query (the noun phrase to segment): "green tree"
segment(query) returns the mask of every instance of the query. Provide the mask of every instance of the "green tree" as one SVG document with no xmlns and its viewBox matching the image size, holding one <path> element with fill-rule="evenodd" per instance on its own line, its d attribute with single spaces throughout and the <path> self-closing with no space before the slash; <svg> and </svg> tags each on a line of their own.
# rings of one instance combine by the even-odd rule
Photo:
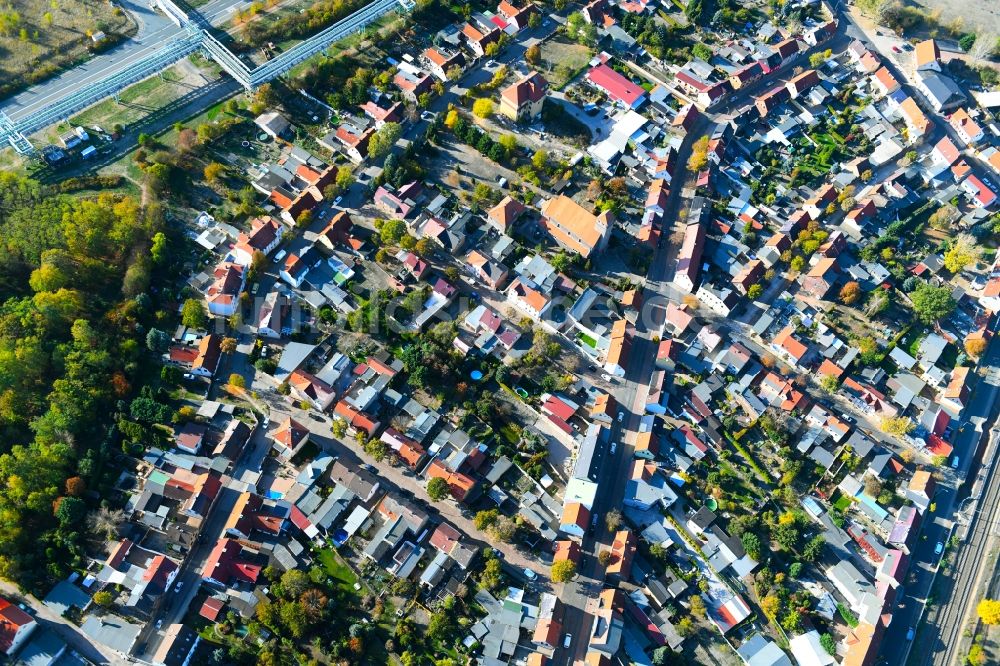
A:
<svg viewBox="0 0 1000 666">
<path fill-rule="evenodd" d="M 825 543 L 825 538 L 821 535 L 816 535 L 809 541 L 805 545 L 802 550 L 802 558 L 808 562 L 817 562 L 822 552 Z"/>
<path fill-rule="evenodd" d="M 947 286 L 936 287 L 928 283 L 921 283 L 910 295 L 915 313 L 921 321 L 927 324 L 932 324 L 951 313 L 957 304 L 951 295 L 951 288 Z"/>
<path fill-rule="evenodd" d="M 156 328 L 152 328 L 147 332 L 146 339 L 146 344 L 148 349 L 153 352 L 162 353 L 168 349 L 171 339 L 170 335 L 163 331 Z"/>
<path fill-rule="evenodd" d="M 710 47 L 702 42 L 696 42 L 692 48 L 692 53 L 695 57 L 707 62 L 710 61 L 713 56 L 713 52 Z"/>
<path fill-rule="evenodd" d="M 688 161 L 688 169 L 693 173 L 697 173 L 701 171 L 707 166 L 708 160 L 707 152 L 709 145 L 709 136 L 702 136 L 693 144 L 691 154 Z"/>
<path fill-rule="evenodd" d="M 281 590 L 284 596 L 289 599 L 296 599 L 308 589 L 312 586 L 312 582 L 305 571 L 298 569 L 290 569 L 281 575 L 280 582 Z"/>
<path fill-rule="evenodd" d="M 698 595 L 692 595 L 689 602 L 691 615 L 697 618 L 704 618 L 706 615 L 706 607 L 703 599 Z"/>
<path fill-rule="evenodd" d="M 355 180 L 353 170 L 347 166 L 340 166 L 338 169 L 335 181 L 336 186 L 342 191 L 345 191 L 351 187 Z"/>
<path fill-rule="evenodd" d="M 829 655 L 834 656 L 836 653 L 836 643 L 832 636 L 827 633 L 825 633 L 820 636 L 820 643 L 823 648 Z"/>
<path fill-rule="evenodd" d="M 435 477 L 430 480 L 427 485 L 427 489 L 428 495 L 433 501 L 437 502 L 445 499 L 450 496 L 450 489 L 446 479 L 439 477 Z"/>
<path fill-rule="evenodd" d="M 368 151 L 369 157 L 376 159 L 388 153 L 402 135 L 402 127 L 399 123 L 393 122 L 387 122 L 373 135 L 369 141 Z"/>
<path fill-rule="evenodd" d="M 823 390 L 831 394 L 836 393 L 839 387 L 839 382 L 838 378 L 832 375 L 822 375 L 819 380 L 820 385 Z"/>
<path fill-rule="evenodd" d="M 762 546 L 760 538 L 753 532 L 744 532 L 741 537 L 741 542 L 747 554 L 753 559 L 758 560 L 761 556 L 761 548 Z"/>
<path fill-rule="evenodd" d="M 225 171 L 225 167 L 221 163 L 215 162 L 211 162 L 204 167 L 203 172 L 204 179 L 211 184 L 215 184 L 219 182 Z"/>
<path fill-rule="evenodd" d="M 182 308 L 182 324 L 187 327 L 198 330 L 203 330 L 207 328 L 209 323 L 209 319 L 202 299 L 190 298 L 184 301 Z"/>
<path fill-rule="evenodd" d="M 388 454 L 388 447 L 384 442 L 379 439 L 372 439 L 364 444 L 364 450 L 369 455 L 377 462 L 383 461 Z"/>
<path fill-rule="evenodd" d="M 401 220 L 395 219 L 391 219 L 383 222 L 379 231 L 380 238 L 383 243 L 387 245 L 397 245 L 400 241 L 407 233 L 407 229 L 406 224 Z"/>
<path fill-rule="evenodd" d="M 62 527 L 69 527 L 77 525 L 81 522 L 86 514 L 86 504 L 82 499 L 74 497 L 63 497 L 56 503 L 55 515 Z"/>
<path fill-rule="evenodd" d="M 236 373 L 232 373 L 229 378 L 228 383 L 229 386 L 240 389 L 244 389 L 246 385 L 245 378 L 240 374 Z"/>
</svg>

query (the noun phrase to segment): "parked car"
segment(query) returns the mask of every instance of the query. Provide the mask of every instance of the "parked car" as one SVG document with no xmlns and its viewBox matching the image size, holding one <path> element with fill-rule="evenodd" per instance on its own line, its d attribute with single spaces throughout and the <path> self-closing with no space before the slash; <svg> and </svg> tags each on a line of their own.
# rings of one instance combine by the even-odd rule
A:
<svg viewBox="0 0 1000 666">
<path fill-rule="evenodd" d="M 915 628 L 912 626 L 908 628 L 906 635 L 906 640 L 908 641 L 912 641 L 914 637 L 915 633 Z"/>
<path fill-rule="evenodd" d="M 939 541 L 935 546 L 934 553 L 936 555 L 941 555 L 943 551 L 944 547 L 944 543 Z"/>
<path fill-rule="evenodd" d="M 567 633 L 564 638 L 563 645 L 564 648 L 567 649 L 571 646 L 572 640 L 572 634 Z"/>
<path fill-rule="evenodd" d="M 528 580 L 533 581 L 537 579 L 537 573 L 529 568 L 523 568 L 523 574 Z"/>
</svg>

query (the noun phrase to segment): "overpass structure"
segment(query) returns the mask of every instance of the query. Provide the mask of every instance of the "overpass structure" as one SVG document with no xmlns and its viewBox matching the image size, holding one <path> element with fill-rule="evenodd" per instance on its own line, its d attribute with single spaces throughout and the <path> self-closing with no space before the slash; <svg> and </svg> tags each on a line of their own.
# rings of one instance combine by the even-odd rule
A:
<svg viewBox="0 0 1000 666">
<path fill-rule="evenodd" d="M 413 0 L 376 0 L 312 37 L 303 41 L 260 66 L 250 68 L 207 30 L 200 16 L 191 16 L 171 0 L 155 0 L 155 4 L 172 21 L 185 30 L 184 35 L 168 42 L 146 57 L 82 90 L 71 91 L 43 107 L 21 117 L 11 118 L 0 110 L 0 145 L 6 143 L 22 154 L 33 153 L 34 149 L 27 136 L 47 126 L 67 119 L 72 115 L 108 97 L 115 97 L 128 86 L 161 72 L 172 64 L 199 50 L 216 62 L 248 92 L 276 78 L 345 37 L 364 29 L 373 22 L 397 7 L 407 10 L 413 8 Z"/>
</svg>

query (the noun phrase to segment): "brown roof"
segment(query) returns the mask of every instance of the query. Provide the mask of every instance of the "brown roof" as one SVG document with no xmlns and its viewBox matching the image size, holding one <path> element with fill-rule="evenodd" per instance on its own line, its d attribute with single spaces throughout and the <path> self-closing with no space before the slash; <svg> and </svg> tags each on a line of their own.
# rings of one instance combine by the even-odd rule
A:
<svg viewBox="0 0 1000 666">
<path fill-rule="evenodd" d="M 506 100 L 518 109 L 522 106 L 528 103 L 534 103 L 544 98 L 547 90 L 547 82 L 541 75 L 536 72 L 529 72 L 525 77 L 511 85 L 501 93 L 501 97 Z"/>
<path fill-rule="evenodd" d="M 939 47 L 934 39 L 929 39 L 916 44 L 915 51 L 916 67 L 920 67 L 940 60 L 941 56 Z"/>
<path fill-rule="evenodd" d="M 204 369 L 214 374 L 221 354 L 221 336 L 217 335 L 206 335 L 199 342 L 197 355 L 191 364 L 193 369 Z"/>
<path fill-rule="evenodd" d="M 544 202 L 541 207 L 541 212 L 544 217 L 554 222 L 557 226 L 549 226 L 549 231 L 560 241 L 584 256 L 588 256 L 600 242 L 609 225 L 609 213 L 595 215 L 581 206 L 572 199 L 564 195 L 559 195 Z"/>
<path fill-rule="evenodd" d="M 912 97 L 907 97 L 900 105 L 900 111 L 908 121 L 908 124 L 911 124 L 922 133 L 926 131 L 930 122 L 926 116 L 916 103 Z"/>
<path fill-rule="evenodd" d="M 515 199 L 508 195 L 503 198 L 499 203 L 488 211 L 488 217 L 506 229 L 515 222 L 520 215 L 524 212 L 525 206 Z"/>
</svg>

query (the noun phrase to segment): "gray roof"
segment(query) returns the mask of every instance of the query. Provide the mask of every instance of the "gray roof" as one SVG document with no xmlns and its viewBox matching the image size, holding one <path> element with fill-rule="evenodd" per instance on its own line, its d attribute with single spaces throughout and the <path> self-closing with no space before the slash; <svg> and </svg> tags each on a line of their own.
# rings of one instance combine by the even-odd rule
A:
<svg viewBox="0 0 1000 666">
<path fill-rule="evenodd" d="M 131 624 L 118 616 L 107 614 L 100 617 L 93 615 L 88 615 L 80 628 L 83 633 L 101 644 L 121 653 L 126 654 L 130 652 L 137 639 L 142 626 L 137 624 Z"/>
<path fill-rule="evenodd" d="M 50 666 L 62 652 L 66 650 L 67 644 L 54 631 L 46 627 L 32 633 L 29 641 L 21 651 L 15 663 L 19 666 Z M 59 662 L 59 666 L 75 666 L 79 663 L 81 666 L 85 663 L 72 655 L 66 655 Z"/>
<path fill-rule="evenodd" d="M 90 601 L 90 597 L 82 590 L 74 584 L 64 580 L 59 582 L 49 593 L 43 600 L 43 603 L 52 610 L 61 615 L 74 606 L 81 609 L 85 607 Z"/>
<path fill-rule="evenodd" d="M 954 99 L 964 99 L 965 97 L 958 85 L 951 78 L 937 74 L 932 74 L 925 76 L 921 76 L 923 85 L 931 97 L 933 102 L 941 106 L 945 105 Z"/>
</svg>

